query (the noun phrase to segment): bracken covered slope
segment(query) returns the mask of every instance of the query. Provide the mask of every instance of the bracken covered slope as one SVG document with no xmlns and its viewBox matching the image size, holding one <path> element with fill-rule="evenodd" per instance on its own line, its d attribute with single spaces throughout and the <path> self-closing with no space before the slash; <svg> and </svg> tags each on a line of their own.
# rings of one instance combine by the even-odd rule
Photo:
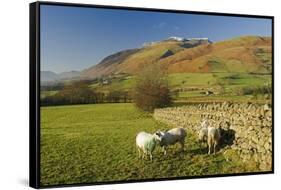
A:
<svg viewBox="0 0 281 190">
<path fill-rule="evenodd" d="M 161 64 L 165 65 L 169 73 L 192 73 L 227 72 L 258 73 L 271 73 L 271 57 L 272 47 L 271 37 L 249 36 L 245 36 L 219 42 L 212 43 L 208 40 L 179 41 L 171 39 L 165 40 L 147 45 L 142 48 L 138 49 L 125 50 L 109 56 L 105 58 L 98 64 L 82 71 L 81 77 L 86 78 L 94 78 L 113 74 L 122 73 L 135 74 L 142 68 L 150 64 Z"/>
</svg>

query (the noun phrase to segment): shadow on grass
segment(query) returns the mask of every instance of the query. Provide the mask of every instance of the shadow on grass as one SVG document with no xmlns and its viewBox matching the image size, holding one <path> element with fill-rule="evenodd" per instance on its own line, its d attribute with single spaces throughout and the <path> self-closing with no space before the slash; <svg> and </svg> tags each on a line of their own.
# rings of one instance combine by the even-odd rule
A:
<svg viewBox="0 0 281 190">
<path fill-rule="evenodd" d="M 192 156 L 199 155 L 204 155 L 208 154 L 208 148 L 206 147 L 198 147 L 200 148 L 196 148 L 188 151 Z"/>
<path fill-rule="evenodd" d="M 226 129 L 220 129 L 221 131 L 221 140 L 220 144 L 219 149 L 222 149 L 227 146 L 231 146 L 233 143 L 235 139 L 235 133 L 236 133 L 233 129 L 229 129 L 225 130 Z"/>
</svg>

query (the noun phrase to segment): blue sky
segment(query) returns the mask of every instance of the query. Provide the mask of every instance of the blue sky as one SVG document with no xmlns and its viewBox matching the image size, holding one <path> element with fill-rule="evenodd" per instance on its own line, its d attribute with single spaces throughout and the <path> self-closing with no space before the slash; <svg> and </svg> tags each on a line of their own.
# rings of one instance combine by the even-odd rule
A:
<svg viewBox="0 0 281 190">
<path fill-rule="evenodd" d="M 41 66 L 41 70 L 48 71 L 52 71 L 57 73 L 74 70 L 80 70 L 85 69 L 96 64 L 105 57 L 118 51 L 131 48 L 141 47 L 144 42 L 157 41 L 165 39 L 171 36 L 187 37 L 207 37 L 212 41 L 219 41 L 245 35 L 250 35 L 271 36 L 271 20 L 267 19 L 238 17 L 218 16 L 187 14 L 136 11 L 103 9 L 76 7 L 71 7 L 48 5 L 41 5 Z"/>
</svg>

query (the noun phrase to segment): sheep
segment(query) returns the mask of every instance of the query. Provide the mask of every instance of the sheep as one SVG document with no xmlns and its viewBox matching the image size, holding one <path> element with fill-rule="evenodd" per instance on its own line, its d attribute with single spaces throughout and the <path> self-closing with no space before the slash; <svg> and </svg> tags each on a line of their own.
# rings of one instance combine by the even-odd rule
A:
<svg viewBox="0 0 281 190">
<path fill-rule="evenodd" d="M 209 121 L 205 119 L 205 120 L 202 121 L 201 124 L 200 128 L 198 132 L 198 141 L 200 144 L 207 143 L 208 135 L 208 127 L 210 127 L 210 123 Z"/>
<path fill-rule="evenodd" d="M 216 151 L 216 148 L 219 143 L 221 137 L 220 133 L 220 129 L 218 129 L 214 127 L 208 127 L 208 147 L 209 151 L 208 149 L 208 154 L 211 154 L 211 150 L 213 147 L 213 152 L 215 155 Z"/>
<path fill-rule="evenodd" d="M 156 134 L 152 134 L 144 132 L 139 132 L 136 137 L 136 144 L 139 154 L 139 159 L 141 156 L 141 151 L 143 152 L 142 157 L 142 159 L 144 159 L 146 154 L 149 154 L 151 162 L 153 158 L 152 153 L 154 150 L 156 146 L 157 142 L 161 141 L 160 140 L 160 139 Z"/>
<path fill-rule="evenodd" d="M 206 119 L 204 120 L 203 120 L 201 124 L 201 128 L 206 128 L 210 127 L 210 122 Z"/>
<path fill-rule="evenodd" d="M 198 131 L 198 140 L 200 144 L 207 143 L 208 135 L 208 128 L 206 127 L 202 128 Z"/>
<path fill-rule="evenodd" d="M 160 136 L 160 146 L 164 147 L 163 148 L 164 154 L 165 156 L 167 153 L 166 148 L 167 150 L 167 146 L 172 145 L 173 145 L 178 142 L 181 146 L 181 150 L 183 151 L 184 149 L 184 145 L 186 134 L 186 133 L 185 129 L 181 128 L 174 128 L 170 130 L 165 132 L 160 131 L 156 132 L 156 136 L 157 134 L 159 138 Z"/>
<path fill-rule="evenodd" d="M 211 127 L 210 122 L 207 120 L 203 120 L 201 124 L 201 127 L 199 131 L 198 132 L 198 139 L 199 143 L 203 143 L 206 142 L 208 146 L 208 154 L 210 154 L 213 147 L 213 151 L 214 155 L 216 152 L 216 148 L 218 145 L 221 138 L 221 126 L 218 127 L 220 128 Z"/>
</svg>

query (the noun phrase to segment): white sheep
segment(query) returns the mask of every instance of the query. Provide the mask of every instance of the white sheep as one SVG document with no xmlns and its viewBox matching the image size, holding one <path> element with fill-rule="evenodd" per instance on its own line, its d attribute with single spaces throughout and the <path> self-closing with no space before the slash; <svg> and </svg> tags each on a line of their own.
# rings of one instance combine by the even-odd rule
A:
<svg viewBox="0 0 281 190">
<path fill-rule="evenodd" d="M 211 154 L 211 150 L 213 147 L 213 152 L 215 155 L 216 151 L 216 148 L 219 143 L 221 137 L 220 133 L 220 129 L 218 129 L 214 127 L 208 127 L 208 154 Z"/>
<path fill-rule="evenodd" d="M 204 119 L 201 123 L 201 125 L 198 132 L 198 140 L 200 144 L 202 144 L 207 143 L 208 135 L 208 127 L 210 127 L 210 122 L 206 119 Z"/>
<path fill-rule="evenodd" d="M 206 127 L 202 128 L 201 128 L 198 133 L 198 139 L 200 144 L 207 143 L 208 135 L 208 128 Z"/>
<path fill-rule="evenodd" d="M 204 119 L 201 124 L 201 128 L 206 128 L 210 127 L 210 123 L 209 120 L 205 119 Z"/>
<path fill-rule="evenodd" d="M 142 153 L 142 158 L 145 158 L 145 155 L 149 154 L 151 161 L 153 158 L 152 153 L 154 150 L 156 146 L 157 142 L 161 141 L 160 140 L 160 138 L 155 134 L 150 134 L 145 132 L 141 132 L 137 134 L 136 139 L 136 144 L 139 154 L 139 159 L 141 156 L 141 151 Z"/>
<path fill-rule="evenodd" d="M 160 136 L 160 146 L 162 146 L 164 151 L 164 155 L 166 155 L 167 151 L 166 150 L 168 145 L 173 145 L 178 142 L 181 146 L 181 148 L 182 152 L 184 148 L 185 136 L 186 138 L 186 133 L 185 129 L 181 128 L 174 128 L 170 130 L 165 132 L 160 131 L 156 132 L 156 136 L 157 134 L 159 138 Z"/>
</svg>

